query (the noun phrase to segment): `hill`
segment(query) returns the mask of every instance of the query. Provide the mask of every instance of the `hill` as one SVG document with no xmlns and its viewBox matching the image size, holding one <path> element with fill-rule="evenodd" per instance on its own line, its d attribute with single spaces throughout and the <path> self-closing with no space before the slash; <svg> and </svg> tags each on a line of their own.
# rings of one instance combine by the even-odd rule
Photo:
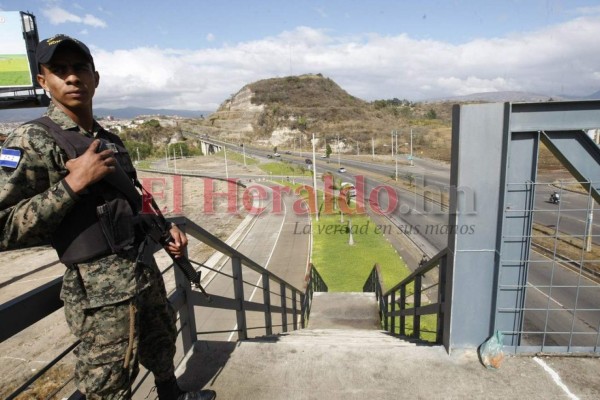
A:
<svg viewBox="0 0 600 400">
<path fill-rule="evenodd" d="M 399 152 L 409 152 L 405 143 L 409 142 L 410 128 L 414 128 L 416 150 L 421 152 L 422 143 L 427 142 L 430 149 L 428 156 L 444 159 L 449 159 L 451 104 L 435 105 L 417 103 L 401 100 L 367 102 L 349 94 L 331 79 L 318 73 L 261 80 L 248 84 L 221 104 L 219 108 L 204 121 L 196 121 L 183 128 L 217 136 L 223 139 L 292 149 L 301 146 L 305 149 L 309 148 L 309 140 L 313 132 L 319 139 L 318 151 L 324 151 L 326 142 L 334 148 L 340 139 L 340 152 L 353 152 L 370 153 L 374 144 L 376 153 L 387 154 L 391 143 L 391 131 L 399 132 Z"/>
<path fill-rule="evenodd" d="M 155 115 L 176 116 L 186 118 L 198 118 L 209 115 L 212 111 L 196 111 L 184 110 L 162 109 L 155 109 L 136 107 L 128 107 L 119 109 L 96 108 L 94 111 L 96 116 L 101 117 L 105 117 L 110 116 L 121 119 L 132 119 L 141 115 Z M 23 122 L 40 117 L 45 111 L 46 107 L 37 107 L 33 108 L 11 109 L 0 110 L 0 122 Z"/>
</svg>

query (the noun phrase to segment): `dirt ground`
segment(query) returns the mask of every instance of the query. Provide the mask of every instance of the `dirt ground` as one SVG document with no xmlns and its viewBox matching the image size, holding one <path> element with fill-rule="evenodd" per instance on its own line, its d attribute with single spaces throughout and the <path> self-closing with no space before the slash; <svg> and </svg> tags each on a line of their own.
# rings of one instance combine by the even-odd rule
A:
<svg viewBox="0 0 600 400">
<path fill-rule="evenodd" d="M 165 207 L 169 211 L 166 216 L 174 216 L 173 210 L 193 221 L 224 241 L 246 216 L 241 200 L 242 187 L 237 187 L 236 213 L 228 209 L 228 198 L 221 196 L 214 196 L 214 211 L 210 212 L 205 203 L 205 189 L 210 182 L 202 178 L 185 176 L 179 177 L 147 172 L 139 172 L 140 177 L 144 185 L 152 181 L 152 190 L 160 207 Z M 4 398 L 39 369 L 75 342 L 75 337 L 70 334 L 61 309 L 32 326 L 0 344 L 0 398 Z M 62 276 L 65 267 L 58 262 L 54 249 L 47 247 L 38 247 L 0 253 L 0 305 L 30 290 Z M 74 362 L 73 356 L 69 355 L 38 385 L 35 391 L 28 391 L 18 399 L 45 399 L 60 388 L 60 382 L 71 376 Z M 193 159 L 177 160 L 178 171 L 191 170 L 208 175 L 219 175 L 223 173 L 223 160 L 212 157 L 198 157 Z M 213 253 L 213 249 L 191 238 L 188 250 L 191 259 L 202 263 Z M 257 167 L 245 167 L 231 162 L 228 166 L 230 177 L 234 177 L 238 174 L 261 174 Z M 214 192 L 224 192 L 228 190 L 227 183 L 219 180 L 211 182 Z M 168 256 L 162 250 L 156 257 L 161 270 L 169 265 Z M 171 272 L 164 275 L 168 292 L 174 288 L 174 277 Z M 72 391 L 74 387 L 71 381 L 54 398 L 61 398 L 64 394 Z"/>
</svg>

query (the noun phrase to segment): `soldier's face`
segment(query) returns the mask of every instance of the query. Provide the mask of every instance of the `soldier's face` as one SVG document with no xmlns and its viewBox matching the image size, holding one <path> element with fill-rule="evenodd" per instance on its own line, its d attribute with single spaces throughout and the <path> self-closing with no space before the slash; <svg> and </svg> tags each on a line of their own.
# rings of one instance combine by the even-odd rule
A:
<svg viewBox="0 0 600 400">
<path fill-rule="evenodd" d="M 54 102 L 56 102 L 70 109 L 74 109 L 91 106 L 92 100 L 97 86 L 99 82 L 99 76 L 87 58 L 80 52 L 67 46 L 58 49 L 49 63 L 41 66 L 41 72 L 37 77 L 38 81 L 43 88 L 49 92 Z"/>
</svg>

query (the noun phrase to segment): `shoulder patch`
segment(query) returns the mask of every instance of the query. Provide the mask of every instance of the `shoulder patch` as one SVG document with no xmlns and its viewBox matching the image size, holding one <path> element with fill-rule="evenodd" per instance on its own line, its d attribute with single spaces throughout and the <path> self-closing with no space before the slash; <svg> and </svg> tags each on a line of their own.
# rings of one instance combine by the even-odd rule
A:
<svg viewBox="0 0 600 400">
<path fill-rule="evenodd" d="M 21 150 L 13 148 L 2 148 L 0 152 L 0 167 L 15 168 L 17 167 L 21 158 Z"/>
</svg>

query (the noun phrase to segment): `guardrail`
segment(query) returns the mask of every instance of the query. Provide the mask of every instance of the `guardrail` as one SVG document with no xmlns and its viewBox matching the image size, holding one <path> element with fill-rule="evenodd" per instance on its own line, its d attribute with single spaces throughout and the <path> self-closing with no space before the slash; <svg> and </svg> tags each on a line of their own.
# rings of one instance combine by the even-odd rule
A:
<svg viewBox="0 0 600 400">
<path fill-rule="evenodd" d="M 403 336 L 407 336 L 417 339 L 422 339 L 422 333 L 435 333 L 435 343 L 441 343 L 443 334 L 443 318 L 446 272 L 447 249 L 444 249 L 419 267 L 407 277 L 390 289 L 385 291 L 379 265 L 375 264 L 363 288 L 363 292 L 374 292 L 378 303 L 380 319 L 384 330 Z M 421 329 L 421 319 L 422 315 L 437 315 L 435 331 Z M 428 286 L 424 286 L 425 275 L 435 268 L 439 268 L 435 279 L 426 278 Z M 435 302 L 428 300 L 423 301 L 425 297 L 435 297 Z M 412 320 L 412 328 L 408 326 L 407 316 Z M 408 336 L 407 331 L 411 332 Z"/>
<path fill-rule="evenodd" d="M 315 268 L 311 265 L 306 284 L 306 291 L 301 291 L 231 247 L 201 227 L 184 217 L 168 219 L 174 222 L 190 236 L 197 239 L 231 259 L 231 272 L 225 272 L 211 268 L 191 260 L 192 264 L 206 268 L 232 281 L 234 290 L 233 297 L 212 293 L 209 300 L 199 292 L 193 290 L 181 271 L 175 268 L 176 289 L 168 297 L 180 318 L 180 331 L 184 352 L 188 353 L 199 335 L 203 334 L 237 332 L 239 340 L 248 339 L 250 330 L 259 330 L 261 334 L 271 335 L 275 327 L 286 333 L 290 327 L 294 330 L 304 326 L 310 312 L 312 292 L 326 290 L 326 286 Z M 64 306 L 59 296 L 63 278 L 57 278 L 50 282 L 18 297 L 0 306 L 0 343 Z M 215 331 L 197 332 L 194 311 L 196 306 L 236 311 L 236 329 L 225 331 Z M 46 372 L 74 349 L 79 341 L 72 344 L 9 395 L 5 400 L 11 400 L 24 392 Z M 261 290 L 262 298 L 260 302 L 247 300 L 244 291 L 246 285 Z M 248 326 L 248 315 L 251 311 L 264 314 L 264 325 Z M 261 285 L 250 283 L 246 278 L 250 273 L 259 274 Z M 273 315 L 278 315 L 281 324 L 274 324 Z M 81 394 L 75 392 L 69 399 L 81 398 Z M 272 298 L 280 300 L 275 303 Z M 140 386 L 134 386 L 134 391 Z M 172 264 L 167 270 L 173 268 Z"/>
</svg>

